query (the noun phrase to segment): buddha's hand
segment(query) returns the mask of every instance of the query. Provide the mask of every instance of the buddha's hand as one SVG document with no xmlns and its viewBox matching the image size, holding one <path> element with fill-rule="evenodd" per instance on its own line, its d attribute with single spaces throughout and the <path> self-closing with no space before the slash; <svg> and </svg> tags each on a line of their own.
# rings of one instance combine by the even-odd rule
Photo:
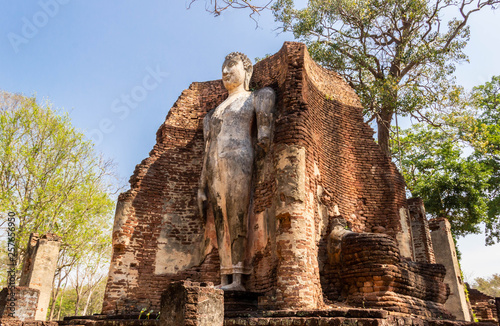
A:
<svg viewBox="0 0 500 326">
<path fill-rule="evenodd" d="M 205 203 L 207 201 L 207 197 L 204 188 L 200 188 L 198 189 L 197 200 L 200 217 L 201 217 L 206 220 Z"/>
</svg>

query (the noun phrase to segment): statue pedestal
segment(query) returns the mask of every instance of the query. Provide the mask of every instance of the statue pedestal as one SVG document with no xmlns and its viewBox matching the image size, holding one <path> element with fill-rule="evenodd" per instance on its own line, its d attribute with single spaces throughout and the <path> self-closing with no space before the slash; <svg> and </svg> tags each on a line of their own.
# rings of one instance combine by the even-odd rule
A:
<svg viewBox="0 0 500 326">
<path fill-rule="evenodd" d="M 260 294 L 252 292 L 238 291 L 224 291 L 224 309 L 225 313 L 230 312 L 239 311 L 237 312 L 248 311 L 258 311 L 258 302 Z"/>
</svg>

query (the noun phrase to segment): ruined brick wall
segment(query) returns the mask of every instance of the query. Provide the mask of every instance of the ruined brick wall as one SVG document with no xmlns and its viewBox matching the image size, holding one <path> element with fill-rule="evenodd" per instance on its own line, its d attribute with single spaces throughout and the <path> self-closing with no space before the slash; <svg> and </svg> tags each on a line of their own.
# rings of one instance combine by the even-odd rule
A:
<svg viewBox="0 0 500 326">
<path fill-rule="evenodd" d="M 443 307 L 448 297 L 449 290 L 444 281 L 446 271 L 443 265 L 408 261 L 401 260 L 399 249 L 392 238 L 384 234 L 362 233 L 351 233 L 344 236 L 342 243 L 342 254 L 340 278 L 342 285 L 342 295 L 346 302 L 356 306 L 370 308 L 381 308 L 387 310 L 418 315 L 438 319 L 448 319 L 453 316 Z"/>
<path fill-rule="evenodd" d="M 494 297 L 487 295 L 476 289 L 470 288 L 466 282 L 466 284 L 468 291 L 470 304 L 477 320 L 481 322 L 497 322 L 499 321 Z"/>
<path fill-rule="evenodd" d="M 429 224 L 426 216 L 424 204 L 422 198 L 411 198 L 407 200 L 412 230 L 413 246 L 415 261 L 434 264 L 435 260 L 434 251 L 430 234 Z"/>
<path fill-rule="evenodd" d="M 121 313 L 141 310 L 143 308 L 159 309 L 161 292 L 173 280 L 180 280 L 188 278 L 195 280 L 218 281 L 218 253 L 210 241 L 210 232 L 213 232 L 213 218 L 206 224 L 198 215 L 195 196 L 202 164 L 203 145 L 202 120 L 207 111 L 211 109 L 223 100 L 225 93 L 221 81 L 201 83 L 193 83 L 188 90 L 184 91 L 169 112 L 165 122 L 157 131 L 157 142 L 149 156 L 139 164 L 130 180 L 131 187 L 129 191 L 120 195 L 117 205 L 113 235 L 113 254 L 103 308 L 104 313 Z M 162 254 L 169 251 L 170 255 Z"/>
<path fill-rule="evenodd" d="M 3 288 L 0 292 L 0 319 L 5 318 L 14 318 L 21 321 L 35 320 L 36 311 L 40 293 L 41 290 L 20 286 L 9 288 Z"/>
<path fill-rule="evenodd" d="M 332 211 L 336 205 L 339 212 L 349 223 L 354 232 L 371 232 L 378 227 L 383 227 L 385 233 L 395 238 L 401 230 L 400 208 L 406 207 L 406 200 L 404 180 L 390 160 L 373 140 L 374 130 L 363 121 L 361 104 L 352 89 L 337 74 L 316 65 L 306 53 L 305 55 L 307 71 L 304 82 L 304 98 L 307 110 L 304 114 L 304 139 L 310 153 L 309 174 L 316 184 L 310 186 L 311 191 L 317 192 L 319 185 L 324 193 L 322 200 Z"/>
<path fill-rule="evenodd" d="M 253 273 L 245 280 L 247 289 L 275 298 L 275 307 L 316 308 L 323 302 L 322 277 L 326 259 L 325 239 L 331 216 L 343 215 L 354 231 L 363 232 L 380 231 L 392 237 L 406 256 L 411 256 L 409 225 L 403 179 L 373 139 L 373 130 L 363 121 L 361 104 L 353 91 L 337 74 L 317 66 L 310 58 L 304 44 L 286 43 L 279 52 L 255 65 L 251 88 L 273 87 L 277 95 L 274 139 L 268 154 L 256 163 L 249 249 L 253 265 Z M 147 159 L 138 165 L 130 181 L 131 189 L 120 196 L 117 206 L 113 236 L 114 250 L 102 312 L 111 314 L 144 308 L 159 309 L 160 295 L 170 281 L 189 278 L 194 281 L 219 282 L 218 257 L 212 216 L 206 223 L 197 215 L 196 194 L 203 156 L 202 119 L 209 110 L 215 108 L 227 95 L 220 81 L 193 83 L 177 100 L 157 134 L 157 142 Z"/>
</svg>

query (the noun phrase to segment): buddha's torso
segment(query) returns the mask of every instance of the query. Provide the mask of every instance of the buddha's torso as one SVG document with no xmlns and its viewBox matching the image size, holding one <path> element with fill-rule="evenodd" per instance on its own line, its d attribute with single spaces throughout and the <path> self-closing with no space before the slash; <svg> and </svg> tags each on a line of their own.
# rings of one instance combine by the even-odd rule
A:
<svg viewBox="0 0 500 326">
<path fill-rule="evenodd" d="M 248 162 L 252 165 L 253 159 L 252 134 L 252 126 L 255 114 L 253 104 L 253 94 L 250 92 L 241 92 L 243 93 L 234 94 L 230 96 L 216 108 L 209 121 L 210 130 L 209 161 L 213 161 L 214 157 L 221 158 L 230 158 L 234 156 L 239 157 L 238 161 L 243 158 L 244 162 Z"/>
</svg>

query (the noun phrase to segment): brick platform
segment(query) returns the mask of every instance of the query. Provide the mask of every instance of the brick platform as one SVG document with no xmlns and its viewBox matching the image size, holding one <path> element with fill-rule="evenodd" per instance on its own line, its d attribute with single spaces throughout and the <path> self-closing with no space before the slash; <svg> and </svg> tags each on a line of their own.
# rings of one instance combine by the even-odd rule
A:
<svg viewBox="0 0 500 326">
<path fill-rule="evenodd" d="M 362 233 L 351 233 L 344 236 L 342 243 L 342 258 L 339 277 L 342 282 L 342 295 L 345 299 L 346 303 L 360 307 L 385 309 L 391 311 L 414 314 L 429 318 L 453 319 L 453 316 L 443 307 L 449 291 L 446 285 L 443 281 L 446 273 L 444 266 L 437 264 L 427 264 L 401 260 L 397 244 L 392 238 L 384 234 Z"/>
<path fill-rule="evenodd" d="M 480 322 L 478 323 L 442 320 L 426 320 L 414 316 L 387 312 L 382 310 L 370 309 L 358 309 L 339 308 L 328 310 L 300 311 L 266 311 L 259 314 L 246 312 L 236 312 L 230 313 L 225 317 L 224 326 L 497 326 L 497 323 Z M 59 323 L 60 326 L 78 325 L 87 326 L 162 326 L 161 322 L 157 320 L 122 319 L 109 316 L 95 316 L 91 317 L 78 317 L 81 319 L 73 319 L 64 321 Z M 19 324 L 12 326 L 22 326 Z"/>
</svg>

